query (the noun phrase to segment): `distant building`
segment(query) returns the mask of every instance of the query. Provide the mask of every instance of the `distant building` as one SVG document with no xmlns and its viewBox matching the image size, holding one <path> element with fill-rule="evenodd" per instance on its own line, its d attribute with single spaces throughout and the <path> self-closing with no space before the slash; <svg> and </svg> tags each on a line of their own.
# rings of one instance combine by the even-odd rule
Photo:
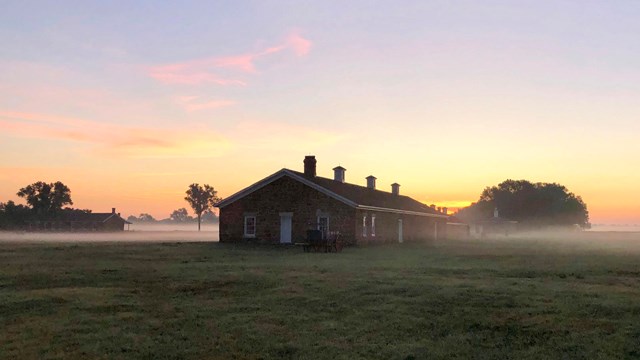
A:
<svg viewBox="0 0 640 360">
<path fill-rule="evenodd" d="M 470 225 L 466 223 L 460 219 L 454 216 L 449 216 L 447 224 L 447 237 L 450 239 L 467 239 L 471 236 L 470 229 Z"/>
<path fill-rule="evenodd" d="M 132 224 L 121 217 L 119 213 L 116 213 L 116 209 L 112 208 L 112 213 L 90 213 L 78 211 L 64 211 L 55 218 L 35 221 L 29 221 L 27 224 L 27 230 L 32 231 L 121 231 L 125 231 L 125 225 Z"/>
<path fill-rule="evenodd" d="M 473 232 L 476 237 L 485 237 L 488 235 L 501 235 L 508 236 L 518 231 L 518 222 L 510 220 L 500 217 L 499 212 L 497 208 L 495 208 L 493 217 L 489 219 L 480 221 L 476 221 L 473 225 Z"/>
<path fill-rule="evenodd" d="M 323 236 L 338 233 L 346 243 L 354 244 L 390 242 L 421 241 L 445 238 L 448 216 L 444 213 L 399 193 L 400 184 L 391 184 L 391 192 L 376 190 L 376 179 L 373 175 L 366 178 L 367 187 L 344 182 L 346 169 L 340 166 L 334 168 L 334 179 L 316 176 L 316 156 L 305 156 L 303 173 L 288 169 L 282 169 L 216 204 L 220 209 L 220 242 L 236 242 L 246 240 L 285 244 L 305 240 L 307 230 L 320 230 Z"/>
</svg>

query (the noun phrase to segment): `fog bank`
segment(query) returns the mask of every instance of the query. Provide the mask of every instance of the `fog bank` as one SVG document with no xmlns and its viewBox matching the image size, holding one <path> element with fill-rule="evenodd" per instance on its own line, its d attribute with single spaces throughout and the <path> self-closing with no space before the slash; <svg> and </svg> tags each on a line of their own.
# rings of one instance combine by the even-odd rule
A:
<svg viewBox="0 0 640 360">
<path fill-rule="evenodd" d="M 219 237 L 217 224 L 203 226 L 200 232 L 197 231 L 197 224 L 172 225 L 160 224 L 156 225 L 138 224 L 132 224 L 129 231 L 117 232 L 24 232 L 0 231 L 0 242 L 217 242 Z"/>
</svg>

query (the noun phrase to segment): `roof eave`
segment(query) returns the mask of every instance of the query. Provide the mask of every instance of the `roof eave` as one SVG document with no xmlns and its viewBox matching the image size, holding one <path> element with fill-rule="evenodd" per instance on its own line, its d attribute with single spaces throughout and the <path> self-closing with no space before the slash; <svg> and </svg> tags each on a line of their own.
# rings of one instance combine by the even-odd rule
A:
<svg viewBox="0 0 640 360">
<path fill-rule="evenodd" d="M 285 169 L 281 169 L 275 173 L 239 191 L 216 203 L 214 203 L 214 207 L 222 208 L 237 200 L 242 198 L 254 192 L 276 180 L 280 178 L 285 175 L 284 172 Z"/>
<path fill-rule="evenodd" d="M 214 204 L 215 207 L 222 208 L 237 200 L 238 200 L 258 190 L 283 177 L 288 176 L 318 191 L 343 203 L 354 208 L 358 206 L 358 204 L 327 189 L 285 168 L 247 187 L 219 202 Z"/>
<path fill-rule="evenodd" d="M 400 214 L 411 215 L 440 218 L 448 218 L 448 216 L 446 215 L 435 214 L 415 211 L 404 210 L 388 208 L 378 207 L 363 205 L 359 205 L 355 208 L 362 210 L 374 211 L 394 213 Z"/>
</svg>

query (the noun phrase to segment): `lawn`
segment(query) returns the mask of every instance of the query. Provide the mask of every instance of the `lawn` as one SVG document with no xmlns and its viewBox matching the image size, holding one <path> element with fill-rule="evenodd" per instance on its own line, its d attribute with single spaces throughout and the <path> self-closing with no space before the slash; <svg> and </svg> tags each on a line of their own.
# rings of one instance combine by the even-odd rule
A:
<svg viewBox="0 0 640 360">
<path fill-rule="evenodd" d="M 227 245 L 216 243 L 0 243 L 0 358 L 21 359 L 35 358 L 256 359 L 267 358 L 324 359 L 557 358 L 640 358 L 640 246 L 582 245 L 577 239 L 565 244 L 540 240 L 488 240 L 480 241 L 451 241 L 428 245 L 411 244 L 349 248 L 338 254 L 303 253 L 299 248 Z"/>
</svg>

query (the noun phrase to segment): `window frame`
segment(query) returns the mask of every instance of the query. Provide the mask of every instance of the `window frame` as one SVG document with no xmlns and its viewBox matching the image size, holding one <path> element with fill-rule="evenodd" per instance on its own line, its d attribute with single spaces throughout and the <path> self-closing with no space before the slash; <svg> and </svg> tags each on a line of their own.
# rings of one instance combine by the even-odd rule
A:
<svg viewBox="0 0 640 360">
<path fill-rule="evenodd" d="M 371 230 L 370 228 L 371 237 L 375 237 L 376 235 L 376 218 L 375 214 L 372 214 L 371 217 Z"/>
<path fill-rule="evenodd" d="M 367 214 L 365 214 L 363 215 L 362 228 L 362 235 L 363 237 L 367 237 Z"/>
<path fill-rule="evenodd" d="M 243 229 L 244 229 L 243 233 L 243 237 L 248 238 L 254 238 L 256 237 L 257 229 L 257 219 L 256 215 L 245 215 L 244 218 L 244 224 Z M 248 228 L 248 221 L 249 219 L 253 219 L 253 233 L 249 233 L 247 232 Z"/>
<path fill-rule="evenodd" d="M 330 222 L 329 216 L 327 215 L 318 215 L 317 218 L 317 230 L 321 231 L 323 239 L 327 239 L 329 234 Z M 321 228 L 321 219 L 326 219 L 326 228 L 324 229 Z"/>
</svg>

